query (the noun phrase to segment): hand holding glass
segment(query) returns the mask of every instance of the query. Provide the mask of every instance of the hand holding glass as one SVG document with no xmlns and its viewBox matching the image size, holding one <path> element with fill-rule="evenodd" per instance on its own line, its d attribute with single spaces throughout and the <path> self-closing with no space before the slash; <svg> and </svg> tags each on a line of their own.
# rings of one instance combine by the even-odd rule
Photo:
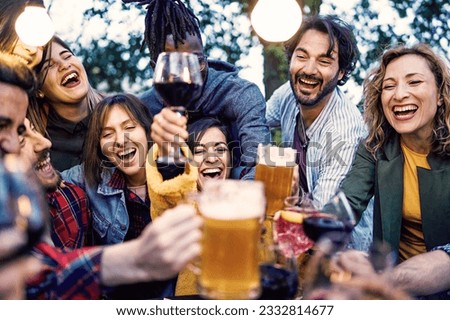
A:
<svg viewBox="0 0 450 320">
<path fill-rule="evenodd" d="M 158 57 L 154 71 L 154 76 L 153 80 L 155 89 L 162 98 L 167 106 L 182 116 L 186 116 L 186 107 L 192 101 L 199 97 L 203 83 L 197 55 L 186 52 L 162 52 Z M 180 149 L 170 145 L 168 155 L 160 161 L 167 163 L 183 163 L 187 160 L 181 154 Z"/>
<path fill-rule="evenodd" d="M 226 180 L 209 180 L 205 185 L 203 191 L 199 194 L 198 201 L 199 210 L 204 219 L 200 272 L 198 279 L 199 292 L 204 297 L 211 299 L 256 299 L 260 293 L 260 277 L 258 253 L 261 230 L 261 224 L 264 214 L 265 202 L 262 182 L 254 181 Z"/>
</svg>

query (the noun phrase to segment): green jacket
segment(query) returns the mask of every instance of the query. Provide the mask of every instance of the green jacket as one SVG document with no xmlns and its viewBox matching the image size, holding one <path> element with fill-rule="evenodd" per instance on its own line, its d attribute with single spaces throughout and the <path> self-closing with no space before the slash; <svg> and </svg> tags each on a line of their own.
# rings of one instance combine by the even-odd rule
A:
<svg viewBox="0 0 450 320">
<path fill-rule="evenodd" d="M 400 238 L 402 218 L 403 190 L 403 169 L 404 159 L 401 149 L 399 136 L 397 135 L 385 143 L 384 148 L 378 152 L 375 159 L 367 150 L 363 141 L 359 147 L 351 169 L 344 180 L 341 186 L 356 214 L 359 218 L 373 195 L 375 197 L 374 208 L 374 239 L 383 240 L 390 244 L 393 250 L 398 253 Z M 422 225 L 427 251 L 438 245 L 443 245 L 450 242 L 450 158 L 438 157 L 430 153 L 427 158 L 431 169 L 418 168 L 418 179 L 422 218 Z"/>
</svg>

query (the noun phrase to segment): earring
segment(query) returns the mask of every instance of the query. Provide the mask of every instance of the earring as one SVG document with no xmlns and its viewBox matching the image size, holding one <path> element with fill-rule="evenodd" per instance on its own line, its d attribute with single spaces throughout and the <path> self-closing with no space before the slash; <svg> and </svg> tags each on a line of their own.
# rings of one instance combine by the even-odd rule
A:
<svg viewBox="0 0 450 320">
<path fill-rule="evenodd" d="M 42 91 L 38 90 L 37 95 L 37 97 L 41 99 L 44 98 L 44 93 Z"/>
</svg>

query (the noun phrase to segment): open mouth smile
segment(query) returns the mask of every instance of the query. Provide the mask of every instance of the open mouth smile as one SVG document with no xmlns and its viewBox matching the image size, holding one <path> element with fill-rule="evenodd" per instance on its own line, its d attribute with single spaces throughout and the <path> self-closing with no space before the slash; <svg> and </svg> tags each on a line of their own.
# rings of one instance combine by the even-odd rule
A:
<svg viewBox="0 0 450 320">
<path fill-rule="evenodd" d="M 129 162 L 129 161 L 133 160 L 137 152 L 137 149 L 133 147 L 132 148 L 128 148 L 124 150 L 119 152 L 116 154 L 119 159 L 125 162 Z"/>
<path fill-rule="evenodd" d="M 64 76 L 61 82 L 61 85 L 65 87 L 71 87 L 75 86 L 80 83 L 79 74 L 74 71 L 72 71 Z"/>
<path fill-rule="evenodd" d="M 396 118 L 402 119 L 403 118 L 408 118 L 414 115 L 415 113 L 418 109 L 418 107 L 414 105 L 405 105 L 403 106 L 394 106 L 392 109 L 393 112 Z"/>
<path fill-rule="evenodd" d="M 204 178 L 209 179 L 218 179 L 222 177 L 223 169 L 218 167 L 214 168 L 207 168 L 201 171 L 200 173 Z"/>
</svg>

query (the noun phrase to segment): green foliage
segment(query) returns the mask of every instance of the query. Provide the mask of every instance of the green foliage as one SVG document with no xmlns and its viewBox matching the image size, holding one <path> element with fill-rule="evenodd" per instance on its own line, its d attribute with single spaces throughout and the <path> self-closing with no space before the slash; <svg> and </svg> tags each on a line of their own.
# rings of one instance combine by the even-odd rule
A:
<svg viewBox="0 0 450 320">
<path fill-rule="evenodd" d="M 124 82 L 130 84 L 139 83 L 143 90 L 149 87 L 148 80 L 153 75 L 147 59 L 142 58 L 143 54 L 141 47 L 141 35 L 135 34 L 130 34 L 128 43 L 123 43 L 113 40 L 109 40 L 104 36 L 97 40 L 92 42 L 89 47 L 79 47 L 78 54 L 82 57 L 84 65 L 89 75 L 90 82 L 94 87 L 106 92 L 118 92 L 125 91 Z M 145 67 L 140 66 L 140 60 L 147 60 L 143 63 Z"/>
<path fill-rule="evenodd" d="M 393 10 L 393 13 L 398 13 L 399 19 L 393 15 L 391 20 L 387 23 L 379 22 L 380 13 L 374 10 L 371 5 L 375 1 L 361 0 L 355 7 L 355 11 L 353 17 L 347 17 L 346 21 L 351 21 L 354 27 L 354 31 L 360 48 L 362 52 L 360 62 L 354 75 L 355 79 L 358 84 L 362 84 L 364 78 L 382 53 L 388 47 L 403 43 L 409 44 L 419 42 L 424 42 L 429 44 L 438 52 L 444 55 L 449 51 L 450 27 L 450 6 L 447 0 L 398 0 L 389 2 Z M 405 32 L 404 28 L 396 28 L 401 24 L 408 24 L 400 20 L 409 17 L 413 17 L 408 30 Z M 383 8 L 383 10 L 388 10 L 391 8 Z"/>
<path fill-rule="evenodd" d="M 274 145 L 281 146 L 282 142 L 281 129 L 279 128 L 275 128 L 271 130 L 272 144 Z"/>
<path fill-rule="evenodd" d="M 281 45 L 273 44 L 269 44 L 264 47 L 264 72 L 265 94 L 266 97 L 270 97 L 274 90 L 288 80 L 288 62 L 285 54 L 284 49 Z"/>
<path fill-rule="evenodd" d="M 135 83 L 138 91 L 142 91 L 149 87 L 149 80 L 152 76 L 152 71 L 149 65 L 148 51 L 146 46 L 142 47 L 144 25 L 142 22 L 142 30 L 129 34 L 128 42 L 111 39 L 107 29 L 100 37 L 94 39 L 86 46 L 81 46 L 77 40 L 74 49 L 83 61 L 89 76 L 90 81 L 93 86 L 106 92 L 113 92 L 124 91 Z M 205 41 L 205 52 L 209 56 L 227 61 L 233 64 L 240 60 L 242 56 L 248 54 L 250 48 L 258 42 L 252 37 L 249 29 L 242 31 L 242 26 L 238 23 L 242 14 L 242 6 L 235 1 L 229 0 L 221 0 L 218 5 L 216 0 L 185 0 L 186 4 L 190 6 L 199 18 Z M 118 0 L 105 0 L 103 1 L 95 1 L 93 8 L 87 9 L 84 13 L 85 20 L 88 21 L 95 18 L 99 18 L 106 22 L 106 25 L 110 25 L 112 21 L 111 7 Z M 121 4 L 122 10 L 129 10 L 137 5 Z M 145 7 L 141 7 L 140 14 L 144 16 L 146 12 Z"/>
<path fill-rule="evenodd" d="M 439 52 L 448 57 L 450 36 L 450 5 L 447 0 L 391 0 L 389 4 L 398 18 L 394 17 L 385 23 L 380 21 L 381 14 L 374 6 L 376 0 L 360 0 L 350 13 L 335 9 L 335 13 L 351 24 L 355 33 L 361 53 L 361 58 L 353 75 L 355 82 L 360 85 L 377 59 L 386 47 L 400 43 L 410 43 L 419 41 L 428 43 Z M 153 75 L 150 67 L 147 48 L 141 48 L 144 26 L 142 21 L 142 28 L 129 34 L 127 40 L 118 40 L 111 37 L 107 28 L 104 33 L 94 38 L 87 44 L 81 45 L 81 39 L 85 33 L 81 32 L 80 39 L 74 43 L 76 53 L 80 55 L 90 76 L 91 83 L 96 87 L 107 92 L 124 91 L 134 84 L 139 92 L 149 86 L 148 80 Z M 257 0 L 183 0 L 192 8 L 199 18 L 204 36 L 206 53 L 210 56 L 235 63 L 248 53 L 250 48 L 258 44 L 258 39 L 252 32 L 251 27 L 244 28 L 246 22 L 242 15 L 249 15 L 249 11 L 255 4 Z M 264 80 L 266 87 L 266 97 L 269 97 L 273 90 L 287 79 L 288 66 L 282 46 L 263 43 L 265 63 L 264 70 Z M 110 9 L 118 0 L 105 0 L 101 1 L 93 1 L 93 7 L 85 11 L 85 22 L 96 18 L 105 21 L 107 26 L 111 23 L 113 14 Z M 326 3 L 333 8 L 334 0 L 297 0 L 303 7 L 305 14 L 311 14 Z M 410 30 L 406 32 L 402 29 L 398 29 L 401 19 L 408 19 Z M 126 12 L 137 6 L 121 4 L 121 8 Z M 145 16 L 145 8 L 140 8 L 140 14 Z M 383 11 L 391 8 L 383 7 Z"/>
</svg>

